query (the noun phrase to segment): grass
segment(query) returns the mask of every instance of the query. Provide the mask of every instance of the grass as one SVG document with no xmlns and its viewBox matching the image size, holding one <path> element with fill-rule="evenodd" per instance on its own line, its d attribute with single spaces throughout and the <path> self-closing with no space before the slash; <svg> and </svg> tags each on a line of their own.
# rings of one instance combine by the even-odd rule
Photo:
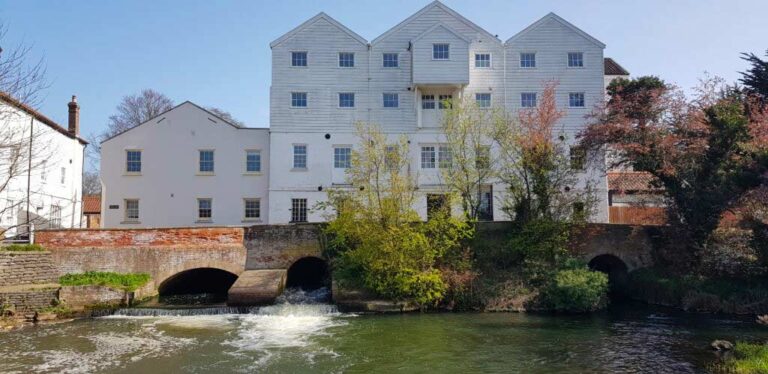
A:
<svg viewBox="0 0 768 374">
<path fill-rule="evenodd" d="M 94 285 L 105 286 L 130 292 L 135 290 L 144 285 L 150 280 L 149 274 L 143 273 L 128 273 L 124 274 L 111 272 L 87 272 L 79 274 L 67 274 L 59 278 L 59 283 L 63 286 L 71 286 Z"/>
<path fill-rule="evenodd" d="M 768 373 L 768 345 L 762 344 L 742 342 L 737 342 L 734 348 L 733 355 L 721 363 L 715 366 L 715 372 L 720 373 L 743 374 L 759 374 Z"/>
<path fill-rule="evenodd" d="M 0 251 L 26 252 L 45 251 L 45 249 L 39 245 L 35 244 L 13 244 L 5 246 L 0 246 Z"/>
</svg>

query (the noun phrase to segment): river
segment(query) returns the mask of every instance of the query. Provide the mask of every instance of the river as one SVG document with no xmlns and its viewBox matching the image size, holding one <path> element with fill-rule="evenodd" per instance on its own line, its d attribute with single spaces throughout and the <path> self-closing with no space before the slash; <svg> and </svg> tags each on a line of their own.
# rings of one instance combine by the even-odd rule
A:
<svg viewBox="0 0 768 374">
<path fill-rule="evenodd" d="M 128 309 L 111 316 L 49 325 L 42 325 L 0 334 L 0 372 L 21 373 L 117 373 L 214 372 L 325 373 L 357 372 L 366 373 L 465 373 L 469 372 L 580 373 L 704 373 L 716 357 L 707 346 L 714 339 L 768 339 L 768 330 L 747 319 L 686 314 L 664 309 L 628 304 L 613 307 L 604 312 L 579 316 L 558 316 L 542 314 L 490 313 L 441 313 L 390 315 L 359 315 L 339 313 L 333 305 L 308 301 L 306 295 L 296 292 L 275 305 L 244 311 L 219 307 L 202 310 Z"/>
</svg>

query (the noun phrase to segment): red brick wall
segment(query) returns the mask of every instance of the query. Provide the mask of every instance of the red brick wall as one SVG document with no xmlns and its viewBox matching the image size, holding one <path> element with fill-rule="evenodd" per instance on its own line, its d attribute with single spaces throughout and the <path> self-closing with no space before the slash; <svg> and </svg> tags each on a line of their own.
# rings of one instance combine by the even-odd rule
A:
<svg viewBox="0 0 768 374">
<path fill-rule="evenodd" d="M 42 230 L 35 233 L 35 242 L 48 249 L 81 248 L 149 248 L 153 247 L 172 248 L 204 248 L 208 249 L 238 246 L 243 246 L 244 228 L 218 227 L 220 228 L 170 228 L 148 229 L 95 229 L 73 230 Z"/>
</svg>

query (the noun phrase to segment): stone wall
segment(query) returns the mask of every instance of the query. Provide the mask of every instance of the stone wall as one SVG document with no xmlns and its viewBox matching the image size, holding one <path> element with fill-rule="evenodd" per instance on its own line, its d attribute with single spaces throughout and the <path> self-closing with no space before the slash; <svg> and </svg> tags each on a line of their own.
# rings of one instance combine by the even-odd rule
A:
<svg viewBox="0 0 768 374">
<path fill-rule="evenodd" d="M 273 269 L 287 269 L 294 262 L 303 257 L 321 257 L 321 248 L 319 235 L 321 227 L 319 224 L 292 224 L 288 225 L 265 225 L 249 227 L 245 233 L 245 245 L 247 249 L 246 270 Z"/>
<path fill-rule="evenodd" d="M 0 287 L 33 284 L 54 283 L 58 282 L 56 268 L 51 256 L 51 252 L 24 252 L 4 251 L 0 250 Z"/>
<path fill-rule="evenodd" d="M 658 228 L 650 226 L 607 224 L 588 224 L 572 238 L 571 252 L 588 262 L 599 255 L 612 255 L 622 260 L 626 265 L 629 271 L 653 265 L 654 236 Z"/>
<path fill-rule="evenodd" d="M 10 305 L 12 305 L 17 315 L 42 309 L 53 305 L 57 303 L 58 286 L 49 288 L 37 289 L 32 289 L 12 291 L 5 292 L 0 290 L 0 307 Z"/>
</svg>

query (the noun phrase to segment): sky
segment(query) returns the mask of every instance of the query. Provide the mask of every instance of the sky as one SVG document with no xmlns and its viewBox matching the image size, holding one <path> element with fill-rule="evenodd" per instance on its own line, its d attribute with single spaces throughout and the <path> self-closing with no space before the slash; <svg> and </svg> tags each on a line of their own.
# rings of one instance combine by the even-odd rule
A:
<svg viewBox="0 0 768 374">
<path fill-rule="evenodd" d="M 370 41 L 428 4 L 430 0 L 371 0 L 173 1 L 145 0 L 123 1 L 82 0 L 78 1 L 0 0 L 0 21 L 9 30 L 0 47 L 8 49 L 21 43 L 33 46 L 32 59 L 45 58 L 49 87 L 43 93 L 40 111 L 66 127 L 68 100 L 75 93 L 81 106 L 81 134 L 101 132 L 121 98 L 148 88 L 164 93 L 177 103 L 189 100 L 200 105 L 222 108 L 251 127 L 268 127 L 271 53 L 269 43 L 321 11 L 325 12 Z M 604 56 L 613 58 L 634 75 L 657 75 L 684 88 L 691 88 L 706 71 L 733 83 L 748 66 L 740 58 L 740 52 L 753 52 L 764 57 L 768 46 L 768 0 L 535 0 L 444 0 L 445 4 L 504 41 L 549 12 L 554 12 L 607 45 Z"/>
</svg>

